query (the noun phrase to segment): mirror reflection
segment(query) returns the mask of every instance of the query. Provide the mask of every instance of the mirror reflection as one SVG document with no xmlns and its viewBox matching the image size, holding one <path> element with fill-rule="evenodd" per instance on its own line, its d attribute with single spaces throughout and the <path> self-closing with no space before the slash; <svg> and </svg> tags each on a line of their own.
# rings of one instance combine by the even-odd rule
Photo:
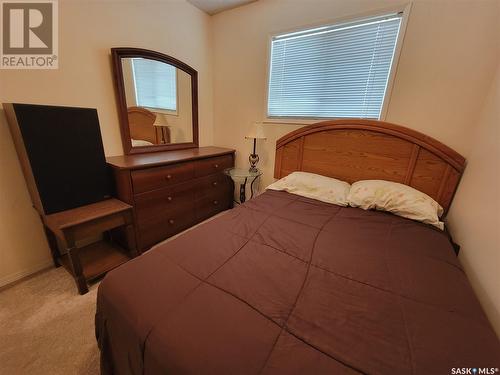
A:
<svg viewBox="0 0 500 375">
<path fill-rule="evenodd" d="M 125 58 L 121 60 L 130 134 L 132 147 L 140 147 L 167 144 L 193 142 L 192 110 L 191 79 L 190 75 L 172 65 L 148 58 Z"/>
</svg>

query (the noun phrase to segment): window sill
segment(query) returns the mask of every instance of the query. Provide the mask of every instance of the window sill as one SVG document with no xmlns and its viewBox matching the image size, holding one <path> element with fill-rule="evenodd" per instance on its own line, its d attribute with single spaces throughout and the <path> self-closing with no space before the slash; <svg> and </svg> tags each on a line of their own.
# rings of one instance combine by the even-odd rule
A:
<svg viewBox="0 0 500 375">
<path fill-rule="evenodd" d="M 178 116 L 178 113 L 179 112 L 166 109 L 159 108 L 145 107 L 143 107 L 154 113 L 173 116 Z"/>
</svg>

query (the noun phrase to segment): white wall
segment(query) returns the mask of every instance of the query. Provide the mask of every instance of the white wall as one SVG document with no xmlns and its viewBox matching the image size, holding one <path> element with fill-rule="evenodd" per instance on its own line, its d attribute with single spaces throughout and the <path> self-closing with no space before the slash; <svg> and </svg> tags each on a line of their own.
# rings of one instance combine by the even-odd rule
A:
<svg viewBox="0 0 500 375">
<path fill-rule="evenodd" d="M 468 164 L 454 201 L 450 214 L 449 224 L 456 241 L 461 245 L 460 259 L 491 321 L 500 337 L 500 187 L 500 65 L 496 74 L 481 112 L 478 117 L 476 131 L 472 139 L 472 148 L 468 158 Z"/>
<path fill-rule="evenodd" d="M 16 102 L 76 106 L 97 108 L 106 155 L 122 155 L 122 150 L 109 51 L 111 47 L 139 47 L 159 51 L 182 60 L 199 72 L 200 145 L 213 144 L 213 128 L 212 45 L 211 20 L 209 16 L 183 0 L 155 1 L 151 0 L 101 1 L 59 0 L 59 70 L 0 70 L 0 102 Z M 50 254 L 36 212 L 31 208 L 31 204 L 3 112 L 0 110 L 0 210 L 0 286 L 50 264 Z"/>
<path fill-rule="evenodd" d="M 498 1 L 417 1 L 413 3 L 387 113 L 386 120 L 410 127 L 432 136 L 465 154 L 470 146 L 469 135 L 473 130 L 472 122 L 479 110 L 495 68 L 498 57 Z M 215 142 L 220 145 L 236 147 L 239 152 L 237 162 L 243 165 L 251 148 L 250 141 L 245 141 L 244 136 L 252 122 L 262 120 L 265 108 L 268 43 L 269 35 L 286 30 L 331 22 L 336 19 L 365 14 L 409 2 L 389 0 L 310 0 L 306 1 L 284 0 L 261 0 L 253 4 L 218 14 L 214 18 L 214 54 Z M 275 139 L 297 128 L 297 125 L 275 124 L 265 124 L 265 130 L 268 140 L 260 144 L 259 151 L 262 161 L 260 166 L 264 171 L 264 185 L 272 181 Z"/>
<path fill-rule="evenodd" d="M 481 181 L 492 181 L 492 176 L 481 172 L 481 140 L 473 151 L 472 137 L 485 126 L 477 118 L 481 109 L 497 67 L 500 42 L 499 2 L 495 0 L 470 1 L 414 0 L 412 7 L 387 112 L 386 120 L 418 130 L 445 143 L 472 160 L 463 179 L 463 186 L 475 185 L 474 176 L 481 175 Z M 255 3 L 214 16 L 214 98 L 215 144 L 237 148 L 237 164 L 245 166 L 252 144 L 243 138 L 253 122 L 263 120 L 266 102 L 266 87 L 268 39 L 272 34 L 312 25 L 331 22 L 336 19 L 365 14 L 408 2 L 393 0 L 261 0 Z M 465 218 L 465 212 L 474 204 L 481 204 L 475 198 L 471 204 L 472 193 L 461 192 L 449 216 L 458 241 L 464 244 L 462 259 L 472 282 L 496 330 L 500 332 L 498 307 L 500 302 L 500 284 L 498 276 L 499 237 L 491 238 L 498 231 L 498 210 L 485 210 L 481 223 L 484 231 L 490 231 L 491 235 L 478 240 L 475 225 Z M 275 139 L 299 127 L 297 125 L 265 124 L 264 129 L 268 139 L 259 143 L 258 152 L 261 157 L 260 167 L 264 172 L 262 187 L 273 181 Z M 499 168 L 498 158 L 489 162 L 488 172 Z M 499 199 L 492 193 L 492 199 Z M 480 212 L 476 209 L 474 217 Z"/>
</svg>

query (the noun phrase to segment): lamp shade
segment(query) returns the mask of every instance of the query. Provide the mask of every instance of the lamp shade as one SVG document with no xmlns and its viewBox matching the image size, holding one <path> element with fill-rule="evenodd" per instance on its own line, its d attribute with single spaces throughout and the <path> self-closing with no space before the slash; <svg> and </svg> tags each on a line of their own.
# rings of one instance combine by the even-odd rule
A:
<svg viewBox="0 0 500 375">
<path fill-rule="evenodd" d="M 249 133 L 244 137 L 247 139 L 266 139 L 266 137 L 264 134 L 263 126 L 262 123 L 256 122 L 254 123 L 253 123 Z"/>
<path fill-rule="evenodd" d="M 166 117 L 162 114 L 157 114 L 153 125 L 156 126 L 160 126 L 164 127 L 168 126 L 168 123 Z"/>
</svg>

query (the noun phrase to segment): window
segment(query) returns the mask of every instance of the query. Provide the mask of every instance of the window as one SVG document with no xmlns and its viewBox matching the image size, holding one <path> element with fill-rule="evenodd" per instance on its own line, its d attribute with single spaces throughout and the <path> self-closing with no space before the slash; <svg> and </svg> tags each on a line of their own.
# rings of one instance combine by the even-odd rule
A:
<svg viewBox="0 0 500 375">
<path fill-rule="evenodd" d="M 376 118 L 380 117 L 389 76 L 398 38 L 402 14 L 399 13 L 352 23 L 348 23 L 316 28 L 272 37 L 270 72 L 268 91 L 268 117 L 327 118 L 343 118 L 347 117 Z"/>
<path fill-rule="evenodd" d="M 136 102 L 138 106 L 175 112 L 177 110 L 176 67 L 154 60 L 139 58 L 133 58 L 132 63 L 133 73 L 136 97 Z"/>
</svg>

